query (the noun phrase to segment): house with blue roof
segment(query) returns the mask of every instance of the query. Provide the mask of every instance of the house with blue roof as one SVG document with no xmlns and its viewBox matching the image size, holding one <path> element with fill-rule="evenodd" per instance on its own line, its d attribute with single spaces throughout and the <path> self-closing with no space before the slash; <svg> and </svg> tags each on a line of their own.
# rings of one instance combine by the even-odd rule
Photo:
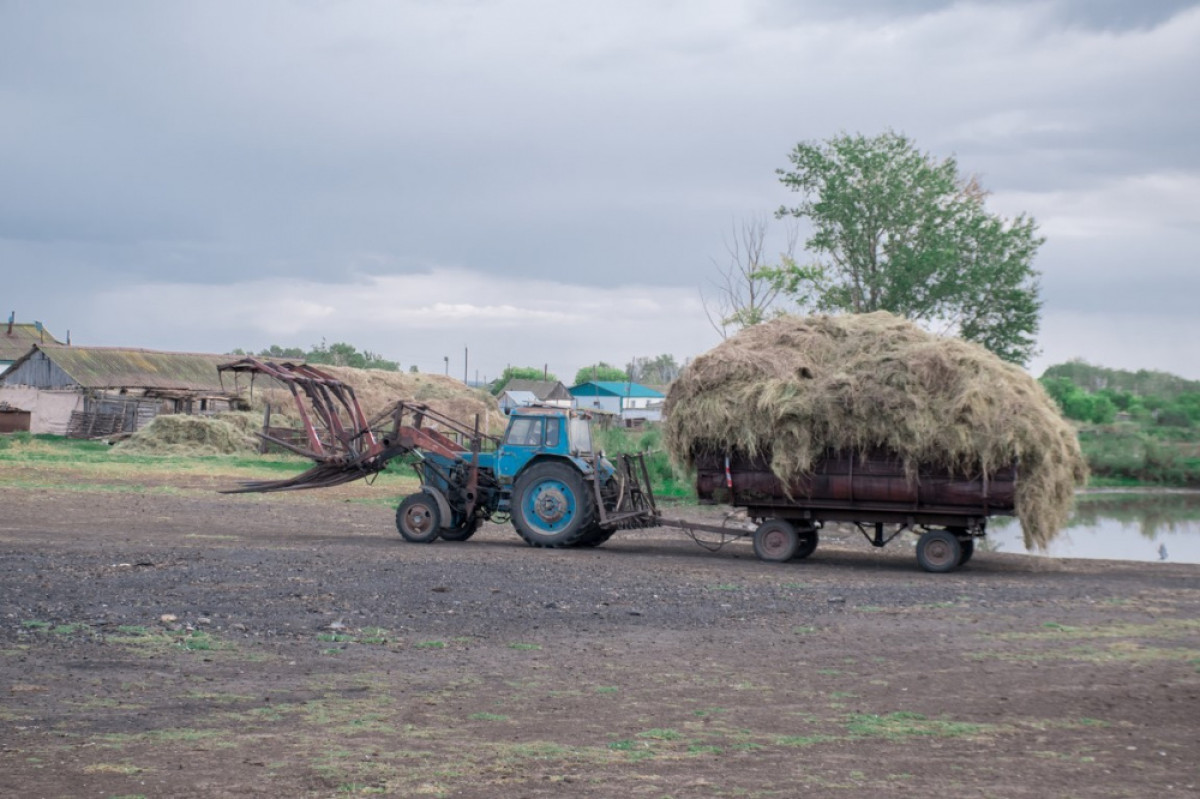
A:
<svg viewBox="0 0 1200 799">
<path fill-rule="evenodd" d="M 569 392 L 574 399 L 576 408 L 583 410 L 593 410 L 617 415 L 626 426 L 633 426 L 648 421 L 661 421 L 665 395 L 661 392 L 638 383 L 610 381 L 588 381 L 570 388 Z"/>
</svg>

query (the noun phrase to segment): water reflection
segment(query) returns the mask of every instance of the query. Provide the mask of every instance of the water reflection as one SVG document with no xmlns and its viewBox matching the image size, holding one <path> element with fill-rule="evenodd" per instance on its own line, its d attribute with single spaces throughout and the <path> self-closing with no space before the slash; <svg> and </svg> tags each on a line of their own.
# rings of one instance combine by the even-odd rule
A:
<svg viewBox="0 0 1200 799">
<path fill-rule="evenodd" d="M 1163 492 L 1159 493 L 1099 492 L 1078 495 L 1074 515 L 1068 526 L 1051 543 L 1048 551 L 1041 554 L 1057 557 L 1200 563 L 1200 492 Z M 993 519 L 988 528 L 989 548 L 996 551 L 1025 553 L 1020 527 L 1014 519 Z"/>
</svg>

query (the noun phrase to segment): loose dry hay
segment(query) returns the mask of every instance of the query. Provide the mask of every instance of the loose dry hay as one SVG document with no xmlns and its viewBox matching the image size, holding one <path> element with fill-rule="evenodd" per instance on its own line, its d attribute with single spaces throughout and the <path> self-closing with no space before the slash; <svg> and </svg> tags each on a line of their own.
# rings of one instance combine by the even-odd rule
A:
<svg viewBox="0 0 1200 799">
<path fill-rule="evenodd" d="M 506 420 L 493 397 L 484 390 L 471 388 L 456 379 L 447 376 L 323 365 L 316 365 L 318 369 L 325 371 L 353 388 L 366 417 L 370 419 L 401 398 L 422 403 L 469 426 L 473 425 L 475 416 L 479 416 L 481 429 L 501 433 Z M 254 382 L 252 407 L 258 411 L 259 426 L 263 405 L 270 402 L 272 409 L 272 426 L 300 426 L 291 391 L 269 378 L 258 376 Z M 241 376 L 239 384 L 245 388 L 247 381 Z"/>
<path fill-rule="evenodd" d="M 116 448 L 124 451 L 157 454 L 179 454 L 183 455 L 255 453 L 259 443 L 249 432 L 248 423 L 233 417 L 249 417 L 253 414 L 221 414 L 213 417 L 182 415 L 161 415 L 129 438 L 117 444 Z"/>
<path fill-rule="evenodd" d="M 991 472 L 1017 460 L 1016 513 L 1022 524 L 1026 547 L 1043 547 L 1067 524 L 1075 486 L 1086 481 L 1086 468 L 1075 433 L 1034 378 L 979 346 L 957 339 L 941 338 L 891 314 L 880 312 L 866 315 L 786 317 L 746 329 L 689 364 L 672 387 L 665 402 L 665 443 L 674 460 L 690 469 L 698 453 L 738 451 L 770 457 L 773 472 L 786 483 L 810 470 L 815 460 L 829 449 L 864 451 L 881 447 L 898 453 L 913 476 L 919 464 L 939 465 L 961 473 Z"/>
</svg>

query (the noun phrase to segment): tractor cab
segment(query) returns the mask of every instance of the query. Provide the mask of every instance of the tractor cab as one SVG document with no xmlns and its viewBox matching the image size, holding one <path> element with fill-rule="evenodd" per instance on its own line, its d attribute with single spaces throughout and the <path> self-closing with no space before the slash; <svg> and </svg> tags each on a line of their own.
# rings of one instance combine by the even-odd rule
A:
<svg viewBox="0 0 1200 799">
<path fill-rule="evenodd" d="M 511 485 L 519 474 L 531 463 L 541 460 L 569 459 L 585 476 L 592 471 L 593 447 L 589 417 L 572 410 L 555 407 L 532 406 L 513 410 L 506 432 L 495 454 L 495 475 L 500 485 Z"/>
</svg>

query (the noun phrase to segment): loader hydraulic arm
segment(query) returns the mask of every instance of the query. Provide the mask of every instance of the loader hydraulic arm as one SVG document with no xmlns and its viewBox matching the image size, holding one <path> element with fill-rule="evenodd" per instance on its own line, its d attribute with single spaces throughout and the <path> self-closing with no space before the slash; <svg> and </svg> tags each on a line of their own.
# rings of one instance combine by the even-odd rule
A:
<svg viewBox="0 0 1200 799">
<path fill-rule="evenodd" d="M 261 374 L 289 389 L 301 420 L 307 446 L 298 445 L 264 431 L 257 434 L 263 440 L 316 461 L 312 468 L 291 478 L 269 481 L 248 481 L 224 493 L 267 492 L 329 487 L 368 477 L 382 471 L 391 459 L 412 453 L 433 452 L 454 460 L 467 460 L 468 453 L 480 451 L 483 439 L 497 440 L 479 432 L 477 419 L 473 429 L 422 404 L 399 400 L 369 420 L 365 415 L 352 388 L 327 372 L 302 363 L 266 361 L 249 357 L 217 367 L 221 375 L 232 373 L 235 383 L 240 375 L 249 374 L 252 390 L 254 378 Z"/>
</svg>

